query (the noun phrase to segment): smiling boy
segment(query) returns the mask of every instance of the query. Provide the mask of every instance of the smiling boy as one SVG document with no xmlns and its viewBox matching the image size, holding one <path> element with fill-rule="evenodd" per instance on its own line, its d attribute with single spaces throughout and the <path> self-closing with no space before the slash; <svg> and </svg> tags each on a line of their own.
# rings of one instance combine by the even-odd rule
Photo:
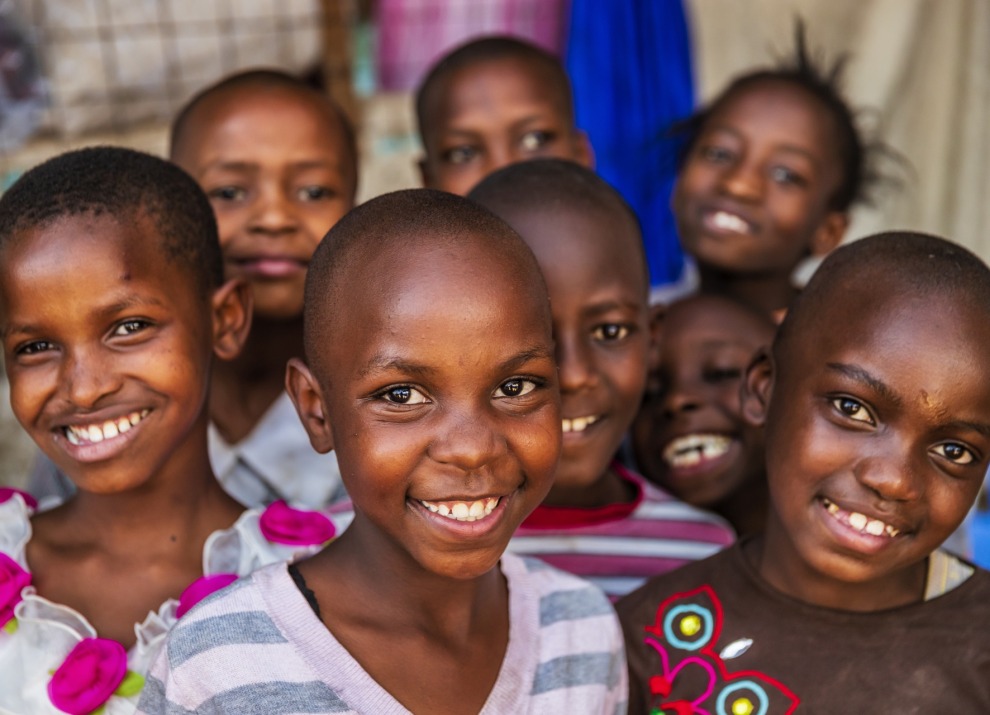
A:
<svg viewBox="0 0 990 715">
<path fill-rule="evenodd" d="M 449 52 L 429 71 L 416 93 L 416 112 L 424 156 L 419 165 L 424 186 L 466 195 L 484 177 L 507 164 L 543 157 L 554 157 L 572 160 L 589 167 L 593 159 L 587 136 L 576 128 L 570 82 L 559 60 L 543 49 L 517 38 L 494 36 L 472 40 Z"/>
<path fill-rule="evenodd" d="M 990 348 L 990 270 L 971 253 L 944 240 L 920 234 L 892 233 L 867 238 L 840 249 L 827 259 L 789 311 L 772 348 L 750 366 L 744 387 L 743 412 L 752 423 L 765 425 L 771 506 L 765 533 L 715 557 L 653 581 L 618 604 L 625 630 L 632 677 L 632 712 L 694 712 L 718 706 L 732 712 L 790 712 L 798 705 L 810 712 L 987 712 L 990 708 L 990 574 L 938 550 L 972 506 L 990 460 L 990 383 L 985 356 Z"/>
<path fill-rule="evenodd" d="M 306 289 L 306 359 L 291 362 L 287 379 L 298 412 L 317 451 L 336 450 L 355 515 L 348 529 L 319 554 L 291 569 L 264 569 L 188 614 L 154 667 L 140 707 L 146 713 L 200 712 L 421 713 L 612 713 L 625 711 L 626 679 L 621 632 L 603 593 L 573 576 L 503 552 L 514 530 L 549 490 L 560 451 L 560 402 L 546 289 L 531 251 L 508 226 L 473 202 L 439 191 L 413 190 L 384 195 L 357 208 L 331 230 L 313 257 Z"/>
</svg>

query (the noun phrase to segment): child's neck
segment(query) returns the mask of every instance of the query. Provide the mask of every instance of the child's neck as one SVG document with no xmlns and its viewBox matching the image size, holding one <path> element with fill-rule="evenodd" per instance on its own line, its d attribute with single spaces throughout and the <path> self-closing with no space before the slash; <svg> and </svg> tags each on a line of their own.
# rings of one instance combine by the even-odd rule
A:
<svg viewBox="0 0 990 715">
<path fill-rule="evenodd" d="M 636 486 L 616 473 L 614 469 L 609 468 L 599 479 L 589 485 L 580 485 L 554 484 L 541 505 L 555 507 L 594 508 L 618 504 L 628 504 L 635 500 L 637 493 Z"/>
<path fill-rule="evenodd" d="M 731 273 L 699 265 L 700 289 L 702 293 L 725 296 L 747 304 L 772 315 L 788 307 L 799 291 L 793 286 L 790 274 L 765 273 L 747 274 Z"/>
<path fill-rule="evenodd" d="M 247 342 L 238 358 L 229 362 L 221 362 L 216 365 L 212 378 L 210 398 L 210 417 L 224 439 L 231 444 L 239 442 L 249 434 L 284 390 L 286 364 L 290 358 L 303 356 L 303 328 L 302 317 L 277 321 L 255 317 Z"/>
<path fill-rule="evenodd" d="M 927 559 L 878 578 L 864 581 L 847 581 L 825 575 L 808 564 L 795 549 L 779 521 L 770 509 L 765 535 L 757 537 L 747 543 L 747 555 L 764 579 L 774 588 L 799 601 L 824 608 L 865 613 L 891 609 L 920 602 L 923 598 L 927 579 Z"/>
</svg>

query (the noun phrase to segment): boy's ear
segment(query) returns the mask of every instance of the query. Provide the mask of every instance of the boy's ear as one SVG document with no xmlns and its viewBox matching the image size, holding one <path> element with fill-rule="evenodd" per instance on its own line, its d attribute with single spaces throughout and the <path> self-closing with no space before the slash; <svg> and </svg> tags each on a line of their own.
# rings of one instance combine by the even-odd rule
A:
<svg viewBox="0 0 990 715">
<path fill-rule="evenodd" d="M 760 427 L 764 426 L 773 389 L 774 375 L 773 358 L 769 348 L 761 348 L 751 362 L 747 370 L 745 378 L 741 387 L 741 409 L 743 418 L 749 426 Z"/>
<path fill-rule="evenodd" d="M 299 358 L 291 358 L 286 367 L 286 389 L 295 407 L 298 415 L 309 437 L 312 446 L 318 453 L 327 453 L 333 449 L 333 442 L 331 426 L 327 419 L 321 391 L 317 381 L 307 365 Z"/>
<path fill-rule="evenodd" d="M 575 134 L 574 138 L 575 146 L 575 162 L 591 170 L 595 170 L 595 154 L 588 135 L 582 130 L 575 129 Z"/>
<path fill-rule="evenodd" d="M 812 256 L 822 257 L 828 254 L 838 246 L 845 234 L 849 224 L 849 216 L 846 212 L 832 211 L 826 215 L 824 222 L 816 230 L 811 240 L 810 251 Z"/>
<path fill-rule="evenodd" d="M 253 294 L 248 284 L 241 279 L 231 279 L 216 289 L 212 297 L 214 353 L 221 359 L 230 360 L 237 358 L 245 343 L 251 327 L 253 308 Z"/>
</svg>

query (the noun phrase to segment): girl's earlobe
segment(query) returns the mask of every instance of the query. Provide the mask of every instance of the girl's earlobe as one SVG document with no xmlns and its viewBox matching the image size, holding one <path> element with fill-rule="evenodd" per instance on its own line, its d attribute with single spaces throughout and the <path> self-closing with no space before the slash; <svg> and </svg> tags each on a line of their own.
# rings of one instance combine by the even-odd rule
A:
<svg viewBox="0 0 990 715">
<path fill-rule="evenodd" d="M 291 358 L 286 367 L 286 389 L 296 409 L 298 415 L 309 437 L 312 446 L 318 453 L 327 453 L 334 448 L 331 425 L 326 417 L 326 412 L 321 389 L 315 377 L 307 365 L 299 358 Z"/>
<path fill-rule="evenodd" d="M 231 361 L 239 355 L 245 344 L 251 327 L 253 308 L 253 294 L 249 285 L 241 279 L 233 279 L 226 282 L 214 292 L 212 299 L 214 351 L 219 358 Z"/>
<path fill-rule="evenodd" d="M 760 427 L 765 425 L 768 407 L 772 394 L 774 378 L 774 369 L 773 358 L 769 348 L 761 348 L 754 357 L 747 369 L 745 378 L 740 388 L 741 392 L 741 409 L 743 418 L 749 426 Z"/>
</svg>

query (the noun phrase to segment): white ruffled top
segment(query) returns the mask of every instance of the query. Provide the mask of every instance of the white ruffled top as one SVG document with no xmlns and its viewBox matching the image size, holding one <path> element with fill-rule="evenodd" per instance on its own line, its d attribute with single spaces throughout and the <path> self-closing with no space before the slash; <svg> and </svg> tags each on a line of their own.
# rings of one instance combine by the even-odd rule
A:
<svg viewBox="0 0 990 715">
<path fill-rule="evenodd" d="M 83 615 L 71 608 L 50 601 L 38 595 L 33 586 L 26 586 L 21 593 L 23 599 L 15 608 L 16 630 L 11 634 L 0 629 L 0 715 L 65 715 L 50 702 L 47 689 L 52 674 L 62 663 L 71 650 L 83 639 L 97 637 L 95 630 Z M 259 567 L 282 560 L 292 560 L 316 552 L 322 545 L 303 546 L 272 543 L 263 536 L 258 522 L 264 509 L 251 509 L 244 512 L 232 527 L 214 532 L 206 541 L 203 550 L 203 575 L 224 574 L 247 575 Z M 144 676 L 162 645 L 169 630 L 177 621 L 176 610 L 179 604 L 176 599 L 169 599 L 135 626 L 136 643 L 127 653 L 127 669 Z M 24 555 L 32 534 L 30 518 L 34 511 L 18 493 L 0 504 L 0 550 L 26 571 L 30 571 Z M 136 710 L 139 694 L 131 697 L 111 696 L 100 715 L 129 715 Z"/>
</svg>

